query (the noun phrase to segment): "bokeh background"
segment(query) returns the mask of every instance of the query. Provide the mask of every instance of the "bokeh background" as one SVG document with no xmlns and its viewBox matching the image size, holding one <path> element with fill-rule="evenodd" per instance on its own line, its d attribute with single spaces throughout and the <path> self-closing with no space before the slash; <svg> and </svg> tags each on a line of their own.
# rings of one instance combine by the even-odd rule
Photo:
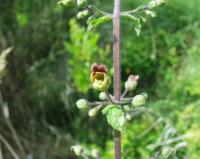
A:
<svg viewBox="0 0 200 159">
<path fill-rule="evenodd" d="M 94 62 L 105 63 L 109 68 L 112 77 L 112 24 L 110 23 L 101 26 L 94 32 L 87 32 L 85 20 L 76 20 L 77 8 L 58 5 L 56 0 L 1 0 L 0 5 L 0 50 L 3 54 L 7 48 L 12 47 L 12 51 L 6 57 L 7 65 L 4 71 L 1 71 L 1 101 L 0 122 L 0 155 L 4 159 L 12 159 L 16 155 L 21 158 L 32 159 L 76 159 L 75 155 L 70 150 L 70 146 L 77 144 L 82 144 L 89 149 L 96 148 L 100 151 L 102 158 L 107 159 L 113 158 L 113 137 L 112 130 L 107 124 L 105 119 L 100 113 L 94 118 L 89 118 L 86 111 L 81 111 L 76 108 L 75 103 L 79 98 L 86 98 L 90 100 L 98 99 L 98 93 L 91 89 L 90 78 L 90 65 Z M 200 0 L 169 0 L 167 4 L 157 10 L 157 17 L 149 20 L 143 25 L 140 37 L 136 37 L 133 25 L 122 19 L 121 63 L 122 69 L 122 87 L 129 74 L 138 74 L 141 78 L 136 92 L 146 92 L 149 96 L 148 102 L 146 106 L 154 112 L 153 116 L 143 112 L 139 113 L 132 118 L 122 136 L 123 154 L 124 159 L 146 159 L 160 152 L 166 146 L 177 151 L 173 159 L 199 159 L 200 155 L 200 69 Z M 113 1 L 103 0 L 97 0 L 92 2 L 105 11 L 112 12 Z M 122 10 L 131 9 L 146 1 L 140 0 L 127 0 L 122 2 Z M 156 143 L 172 139 L 172 143 L 159 146 Z M 9 117 L 4 117 L 9 109 Z M 15 154 L 10 152 L 9 145 Z M 187 136 L 193 134 L 192 138 Z"/>
</svg>

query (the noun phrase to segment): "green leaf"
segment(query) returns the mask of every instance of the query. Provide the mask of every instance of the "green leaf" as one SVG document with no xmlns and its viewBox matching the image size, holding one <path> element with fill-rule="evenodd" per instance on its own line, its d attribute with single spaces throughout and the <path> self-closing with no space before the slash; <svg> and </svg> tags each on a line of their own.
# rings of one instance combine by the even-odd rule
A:
<svg viewBox="0 0 200 159">
<path fill-rule="evenodd" d="M 123 14 L 122 16 L 130 19 L 134 26 L 136 33 L 137 37 L 138 36 L 140 35 L 141 27 L 142 27 L 141 23 L 140 18 L 134 16 L 130 14 Z"/>
<path fill-rule="evenodd" d="M 106 115 L 107 120 L 108 124 L 112 126 L 113 128 L 114 129 L 120 131 L 122 131 L 124 123 L 124 120 L 122 120 L 123 116 L 123 114 L 121 108 L 119 106 L 110 104 L 111 105 L 106 106 L 102 111 L 103 114 Z"/>
<path fill-rule="evenodd" d="M 96 17 L 92 16 L 90 17 L 89 17 L 87 21 L 88 27 L 88 29 L 89 31 L 97 28 L 99 25 L 104 23 L 112 19 L 110 16 L 103 16 L 99 18 L 94 18 Z"/>
<path fill-rule="evenodd" d="M 135 27 L 136 35 L 139 36 L 140 34 L 142 25 L 141 24 L 140 19 L 138 19 Z"/>
<path fill-rule="evenodd" d="M 22 27 L 26 26 L 28 23 L 28 19 L 27 14 L 23 13 L 18 13 L 17 16 L 17 20 L 18 24 Z"/>
</svg>

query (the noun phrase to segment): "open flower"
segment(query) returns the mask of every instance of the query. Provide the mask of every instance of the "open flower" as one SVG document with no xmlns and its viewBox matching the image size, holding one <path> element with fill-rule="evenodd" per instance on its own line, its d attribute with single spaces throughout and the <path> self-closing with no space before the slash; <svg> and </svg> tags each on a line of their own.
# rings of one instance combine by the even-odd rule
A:
<svg viewBox="0 0 200 159">
<path fill-rule="evenodd" d="M 110 79 L 108 75 L 107 74 L 107 67 L 104 65 L 94 63 L 91 67 L 91 72 L 92 70 L 91 76 L 91 78 L 90 76 L 93 86 L 93 88 L 99 91 L 105 91 L 109 88 L 110 84 Z"/>
</svg>

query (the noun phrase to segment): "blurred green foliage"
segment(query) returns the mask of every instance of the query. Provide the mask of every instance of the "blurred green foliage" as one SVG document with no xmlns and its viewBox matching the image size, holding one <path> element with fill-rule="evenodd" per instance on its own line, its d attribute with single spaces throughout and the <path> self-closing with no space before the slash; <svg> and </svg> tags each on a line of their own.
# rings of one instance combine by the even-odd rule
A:
<svg viewBox="0 0 200 159">
<path fill-rule="evenodd" d="M 4 0 L 0 5 L 0 47 L 1 51 L 12 45 L 13 50 L 7 57 L 8 63 L 6 73 L 1 85 L 1 90 L 4 100 L 9 106 L 11 120 L 17 131 L 26 153 L 38 159 L 75 158 L 73 153 L 68 151 L 70 146 L 79 143 L 85 143 L 88 148 L 98 147 L 101 151 L 102 157 L 106 159 L 112 158 L 113 153 L 112 131 L 106 123 L 105 119 L 99 116 L 95 119 L 89 119 L 86 112 L 79 112 L 75 106 L 75 101 L 80 97 L 96 99 L 97 95 L 90 88 L 90 65 L 94 62 L 104 63 L 108 65 L 112 72 L 112 35 L 110 22 L 98 28 L 96 32 L 87 32 L 85 20 L 77 22 L 74 18 L 78 10 L 57 5 L 57 0 L 11 1 Z M 200 106 L 199 98 L 200 94 L 200 15 L 200 0 L 169 0 L 167 4 L 157 10 L 158 16 L 154 19 L 149 20 L 143 26 L 140 38 L 136 37 L 133 26 L 126 19 L 122 20 L 122 40 L 121 44 L 122 84 L 130 74 L 139 74 L 141 78 L 138 88 L 140 92 L 145 90 L 149 95 L 148 108 L 155 112 L 156 116 L 143 113 L 134 117 L 123 134 L 123 154 L 125 159 L 145 159 L 160 153 L 165 146 L 151 147 L 157 143 L 164 141 L 164 137 L 175 138 L 187 134 L 192 134 L 191 138 L 185 138 L 171 144 L 173 148 L 179 143 L 188 143 L 177 151 L 176 155 L 170 158 L 183 158 L 198 159 L 200 155 L 199 137 L 200 127 L 200 120 L 199 116 Z M 18 152 L 17 148 L 2 116 L 0 111 L 0 132 Z M 108 12 L 112 12 L 112 2 L 96 0 L 96 5 Z M 130 9 L 144 2 L 139 0 L 135 2 L 128 0 L 122 3 L 122 10 Z M 8 150 L 2 145 L 4 155 L 6 159 L 12 158 Z"/>
<path fill-rule="evenodd" d="M 91 32 L 87 32 L 84 28 L 79 26 L 76 21 L 75 19 L 71 19 L 69 23 L 70 27 L 70 32 L 69 30 L 70 36 L 70 42 L 66 42 L 65 47 L 67 52 L 69 53 L 67 62 L 69 67 L 68 72 L 69 70 L 69 74 L 73 75 L 72 78 L 76 87 L 78 91 L 86 93 L 90 87 L 90 71 L 90 67 L 94 62 L 95 61 L 99 63 L 103 63 L 107 56 L 110 50 L 108 45 L 106 50 L 106 48 L 104 49 L 98 46 L 99 36 L 99 34 Z"/>
</svg>

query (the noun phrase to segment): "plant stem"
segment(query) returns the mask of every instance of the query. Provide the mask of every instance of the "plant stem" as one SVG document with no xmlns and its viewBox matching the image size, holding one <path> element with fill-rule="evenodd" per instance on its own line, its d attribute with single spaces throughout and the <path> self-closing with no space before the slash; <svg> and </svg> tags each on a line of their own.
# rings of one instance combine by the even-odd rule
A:
<svg viewBox="0 0 200 159">
<path fill-rule="evenodd" d="M 121 84 L 120 86 L 121 79 L 120 62 L 120 6 L 121 0 L 115 0 L 114 3 L 113 20 L 113 35 L 114 39 L 113 46 L 113 54 L 114 72 L 114 98 L 115 102 L 120 102 L 121 92 Z M 114 135 L 115 153 L 115 159 L 121 159 L 121 134 L 119 131 L 115 130 L 114 131 Z"/>
</svg>

